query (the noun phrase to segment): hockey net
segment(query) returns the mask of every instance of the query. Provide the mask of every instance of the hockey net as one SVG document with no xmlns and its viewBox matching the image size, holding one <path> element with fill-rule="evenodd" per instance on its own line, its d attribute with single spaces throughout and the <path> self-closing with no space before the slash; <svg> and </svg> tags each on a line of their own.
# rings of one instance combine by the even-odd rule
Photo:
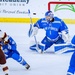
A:
<svg viewBox="0 0 75 75">
<path fill-rule="evenodd" d="M 63 19 L 72 19 L 70 20 L 75 19 L 75 2 L 69 2 L 71 1 L 66 2 L 56 1 L 51 1 L 49 2 L 48 3 L 48 10 L 49 10 L 53 11 L 54 15 L 62 18 Z"/>
</svg>

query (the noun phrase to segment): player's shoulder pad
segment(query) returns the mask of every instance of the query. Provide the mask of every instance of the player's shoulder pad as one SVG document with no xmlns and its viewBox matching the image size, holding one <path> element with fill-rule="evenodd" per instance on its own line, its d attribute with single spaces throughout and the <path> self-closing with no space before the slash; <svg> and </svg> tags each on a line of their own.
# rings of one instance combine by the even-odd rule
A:
<svg viewBox="0 0 75 75">
<path fill-rule="evenodd" d="M 54 20 L 61 21 L 61 19 L 57 17 L 54 17 Z"/>
</svg>

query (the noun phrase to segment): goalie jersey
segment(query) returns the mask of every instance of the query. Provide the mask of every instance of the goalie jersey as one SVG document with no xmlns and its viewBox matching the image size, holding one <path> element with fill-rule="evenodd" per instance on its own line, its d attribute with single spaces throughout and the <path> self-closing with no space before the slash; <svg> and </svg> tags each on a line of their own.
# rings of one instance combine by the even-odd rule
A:
<svg viewBox="0 0 75 75">
<path fill-rule="evenodd" d="M 38 27 L 38 29 L 44 29 L 46 31 L 46 35 L 48 39 L 54 41 L 58 40 L 58 38 L 62 35 L 58 35 L 63 31 L 66 31 L 64 32 L 68 33 L 68 28 L 66 24 L 60 19 L 58 17 L 54 17 L 52 21 L 50 22 L 49 20 L 49 22 L 45 19 L 47 18 L 43 18 L 37 21 L 34 25 L 34 27 Z"/>
</svg>

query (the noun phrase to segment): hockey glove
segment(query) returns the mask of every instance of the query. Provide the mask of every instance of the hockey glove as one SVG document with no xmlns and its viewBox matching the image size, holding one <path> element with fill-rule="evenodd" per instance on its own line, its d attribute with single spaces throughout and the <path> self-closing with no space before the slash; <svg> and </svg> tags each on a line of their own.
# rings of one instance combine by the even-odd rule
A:
<svg viewBox="0 0 75 75">
<path fill-rule="evenodd" d="M 68 42 L 69 40 L 69 33 L 67 33 L 64 31 L 62 31 L 62 40 L 63 38 L 64 42 Z"/>
</svg>

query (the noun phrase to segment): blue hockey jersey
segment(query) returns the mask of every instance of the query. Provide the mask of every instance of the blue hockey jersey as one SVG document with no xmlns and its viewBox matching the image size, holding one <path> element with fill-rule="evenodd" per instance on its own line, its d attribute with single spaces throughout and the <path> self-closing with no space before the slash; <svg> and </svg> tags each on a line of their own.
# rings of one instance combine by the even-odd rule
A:
<svg viewBox="0 0 75 75">
<path fill-rule="evenodd" d="M 12 37 L 9 36 L 8 40 L 11 41 L 7 44 L 4 44 L 4 42 L 0 42 L 0 45 L 2 45 L 2 49 L 6 57 L 7 58 L 12 55 L 14 51 L 17 52 L 16 47 L 17 46 L 16 43 L 12 38 Z"/>
<path fill-rule="evenodd" d="M 54 21 L 50 22 L 49 20 L 49 22 L 45 19 L 47 18 L 43 18 L 37 21 L 34 25 L 34 27 L 38 27 L 40 29 L 44 29 L 46 31 L 46 35 L 50 40 L 54 40 L 53 41 L 58 39 L 60 35 L 58 34 L 61 33 L 63 31 L 64 31 L 68 32 L 68 28 L 66 24 L 63 22 L 65 21 L 63 21 L 57 17 L 54 17 Z"/>
</svg>

